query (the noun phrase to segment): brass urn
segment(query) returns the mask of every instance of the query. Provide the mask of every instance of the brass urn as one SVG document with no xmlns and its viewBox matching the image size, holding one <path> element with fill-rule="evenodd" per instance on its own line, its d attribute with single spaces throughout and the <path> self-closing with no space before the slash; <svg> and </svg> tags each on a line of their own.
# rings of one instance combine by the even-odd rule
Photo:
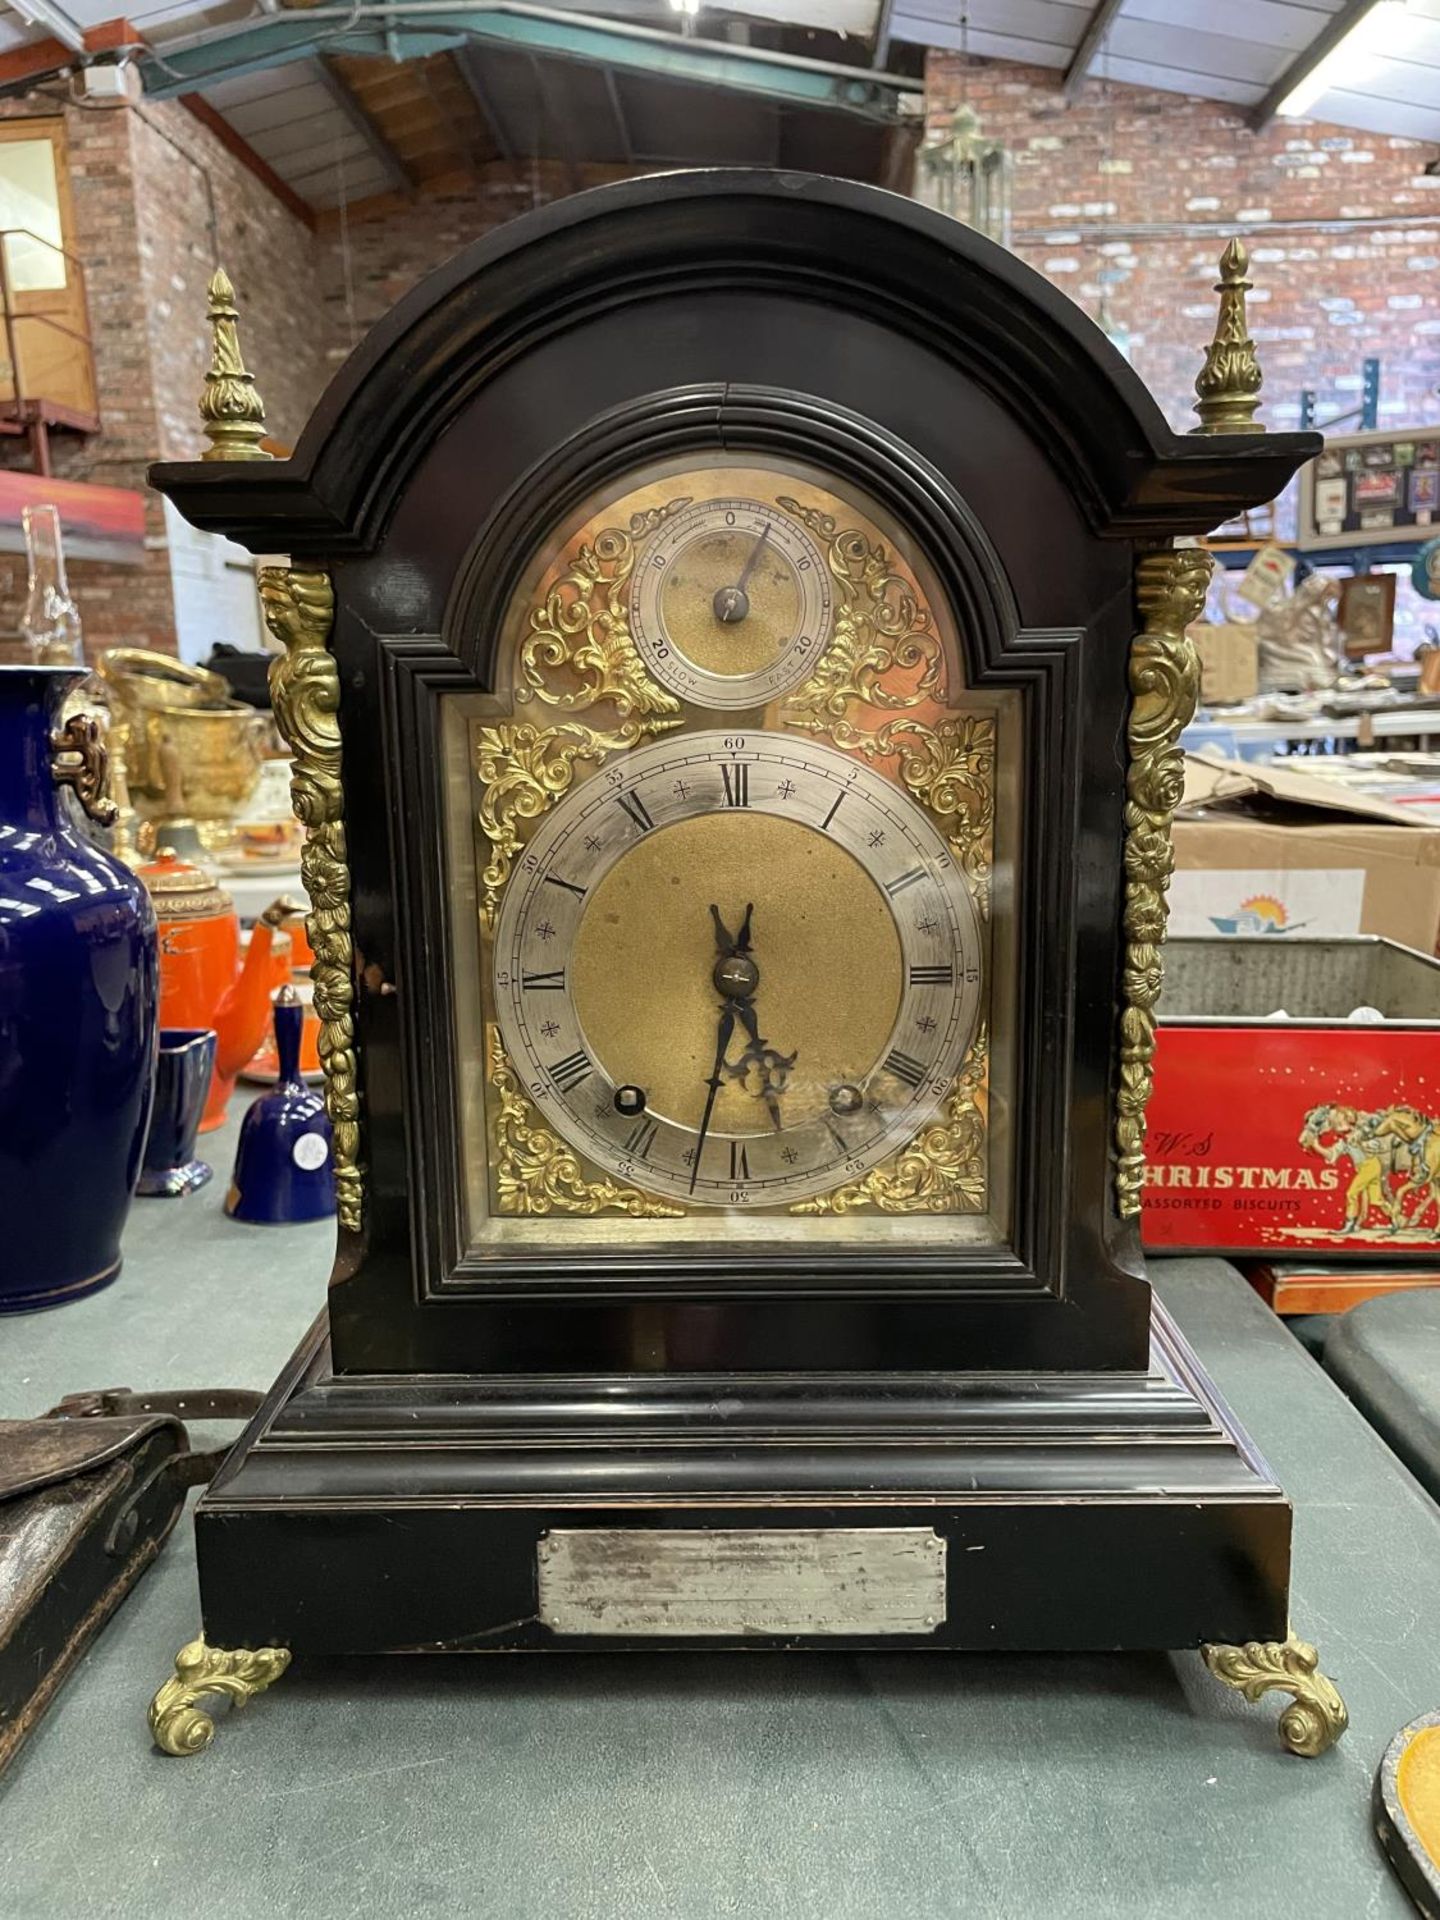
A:
<svg viewBox="0 0 1440 1920">
<path fill-rule="evenodd" d="M 98 665 L 113 703 L 130 800 L 137 814 L 171 839 L 191 831 L 206 848 L 226 840 L 237 813 L 250 800 L 260 776 L 266 716 L 234 698 L 224 677 L 164 654 L 136 648 L 114 648 L 101 653 Z"/>
</svg>

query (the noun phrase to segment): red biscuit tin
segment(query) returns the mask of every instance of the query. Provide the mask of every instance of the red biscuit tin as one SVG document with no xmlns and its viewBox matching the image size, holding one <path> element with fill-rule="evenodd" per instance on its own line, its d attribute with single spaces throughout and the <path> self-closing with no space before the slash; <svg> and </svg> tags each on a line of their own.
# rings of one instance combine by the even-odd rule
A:
<svg viewBox="0 0 1440 1920">
<path fill-rule="evenodd" d="M 1157 1251 L 1219 1250 L 1281 1259 L 1308 1252 L 1336 1259 L 1434 1260 L 1440 1240 L 1440 963 L 1378 937 L 1329 939 L 1273 936 L 1174 939 L 1165 946 L 1166 976 L 1147 1129 L 1142 1228 L 1145 1245 Z"/>
</svg>

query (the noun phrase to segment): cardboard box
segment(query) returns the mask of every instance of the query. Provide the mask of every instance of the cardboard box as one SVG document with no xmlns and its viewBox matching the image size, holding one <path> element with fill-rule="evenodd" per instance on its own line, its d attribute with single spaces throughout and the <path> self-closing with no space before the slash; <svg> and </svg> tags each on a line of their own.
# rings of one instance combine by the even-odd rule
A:
<svg viewBox="0 0 1440 1920">
<path fill-rule="evenodd" d="M 1258 637 L 1256 626 L 1232 623 L 1198 624 L 1190 630 L 1198 652 L 1201 666 L 1201 698 L 1207 706 L 1235 705 L 1251 698 L 1258 692 Z"/>
<path fill-rule="evenodd" d="M 1333 781 L 1279 768 L 1188 757 L 1186 795 L 1174 825 L 1176 868 L 1170 891 L 1170 933 L 1179 936 L 1241 935 L 1381 936 L 1430 955 L 1440 946 L 1440 826 L 1413 810 Z"/>
</svg>

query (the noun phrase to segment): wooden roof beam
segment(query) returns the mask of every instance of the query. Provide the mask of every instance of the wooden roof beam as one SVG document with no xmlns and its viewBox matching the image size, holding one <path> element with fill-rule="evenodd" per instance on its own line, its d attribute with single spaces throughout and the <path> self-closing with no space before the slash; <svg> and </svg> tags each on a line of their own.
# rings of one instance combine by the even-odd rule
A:
<svg viewBox="0 0 1440 1920">
<path fill-rule="evenodd" d="M 454 51 L 454 62 L 471 94 L 476 107 L 502 159 L 508 163 L 515 164 L 519 156 L 504 120 L 490 98 L 482 72 L 479 49 L 472 43 L 461 46 Z"/>
<path fill-rule="evenodd" d="M 328 59 L 321 56 L 315 63 L 319 79 L 335 106 L 362 138 L 385 175 L 386 190 L 413 197 L 417 190 L 417 182 L 404 161 Z"/>
<path fill-rule="evenodd" d="M 1251 129 L 1257 132 L 1264 130 L 1277 115 L 1282 104 L 1374 9 L 1380 0 L 1346 0 L 1316 36 L 1285 69 L 1248 116 Z"/>
<path fill-rule="evenodd" d="M 15 83 L 32 77 L 38 80 L 66 68 L 84 64 L 86 55 L 103 53 L 141 45 L 139 36 L 127 19 L 116 18 L 86 29 L 83 34 L 83 51 L 49 35 L 0 54 L 0 84 L 12 90 Z"/>
<path fill-rule="evenodd" d="M 1097 0 L 1085 25 L 1078 45 L 1064 73 L 1062 89 L 1067 104 L 1073 102 L 1078 95 L 1114 20 L 1121 12 L 1125 0 Z"/>
</svg>

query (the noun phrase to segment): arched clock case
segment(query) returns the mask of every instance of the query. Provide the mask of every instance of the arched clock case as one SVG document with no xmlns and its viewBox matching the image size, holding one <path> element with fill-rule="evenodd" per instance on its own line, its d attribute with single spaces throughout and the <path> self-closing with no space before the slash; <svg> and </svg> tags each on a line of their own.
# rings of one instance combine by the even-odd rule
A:
<svg viewBox="0 0 1440 1920">
<path fill-rule="evenodd" d="M 1169 433 L 1140 382 L 1078 310 L 1010 256 L 956 223 L 869 188 L 786 174 L 678 174 L 582 195 L 505 227 L 426 280 L 343 366 L 290 460 L 253 458 L 257 405 L 222 302 L 209 396 L 215 455 L 153 476 L 191 522 L 291 562 L 263 574 L 277 718 L 294 751 L 341 1213 L 328 1305 L 196 1513 L 204 1630 L 183 1695 L 297 1653 L 567 1647 L 1237 1648 L 1279 1663 L 1261 1682 L 1304 1692 L 1287 1626 L 1290 1508 L 1150 1294 L 1136 1227 L 1179 734 L 1196 692 L 1186 625 L 1200 611 L 1209 562 L 1184 540 L 1275 494 L 1315 446 L 1310 437 Z"/>
</svg>

